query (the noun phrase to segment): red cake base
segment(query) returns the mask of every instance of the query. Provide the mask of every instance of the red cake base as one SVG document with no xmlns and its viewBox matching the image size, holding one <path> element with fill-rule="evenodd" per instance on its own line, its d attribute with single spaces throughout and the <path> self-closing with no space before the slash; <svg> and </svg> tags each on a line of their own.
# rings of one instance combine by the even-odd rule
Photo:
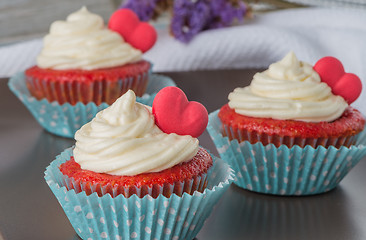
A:
<svg viewBox="0 0 366 240">
<path fill-rule="evenodd" d="M 49 102 L 56 101 L 60 104 L 67 103 L 74 105 L 78 102 L 86 103 L 93 102 L 98 105 L 104 102 L 111 104 L 119 97 L 125 93 L 129 89 L 133 90 L 137 96 L 141 96 L 145 93 L 148 81 L 150 66 L 149 62 L 143 60 L 138 62 L 117 67 L 103 69 L 89 70 L 60 70 L 44 69 L 34 66 L 25 71 L 26 84 L 32 96 L 39 100 L 46 98 Z"/>
<path fill-rule="evenodd" d="M 73 178 L 76 183 L 74 186 L 82 184 L 86 186 L 86 189 L 81 189 L 89 195 L 96 191 L 100 197 L 101 196 L 107 193 L 114 197 L 122 193 L 126 197 L 136 194 L 140 197 L 150 194 L 155 198 L 161 193 L 168 198 L 173 193 L 174 193 L 180 196 L 185 192 L 192 195 L 194 191 L 203 192 L 207 185 L 207 172 L 213 163 L 212 158 L 208 152 L 202 148 L 199 148 L 199 150 L 195 157 L 191 160 L 174 166 L 174 167 L 158 172 L 141 174 L 134 176 L 119 176 L 102 173 L 98 173 L 91 171 L 81 169 L 80 165 L 74 161 L 73 157 L 68 161 L 64 163 L 60 166 L 60 171 L 69 178 Z M 81 190 L 73 188 L 79 193 Z"/>
<path fill-rule="evenodd" d="M 224 135 L 229 137 L 230 140 L 236 139 L 240 142 L 244 141 L 248 141 L 253 144 L 257 142 L 261 142 L 265 145 L 272 143 L 277 147 L 284 145 L 290 147 L 297 145 L 304 147 L 308 145 L 315 147 L 320 145 L 325 147 L 332 146 L 338 148 L 342 146 L 349 146 L 355 143 L 357 134 L 363 130 L 365 124 L 365 120 L 360 112 L 352 107 L 348 107 L 340 118 L 332 122 L 320 122 L 316 123 L 290 120 L 278 120 L 270 118 L 260 118 L 250 117 L 238 114 L 226 104 L 220 110 L 218 115 L 222 123 Z"/>
</svg>

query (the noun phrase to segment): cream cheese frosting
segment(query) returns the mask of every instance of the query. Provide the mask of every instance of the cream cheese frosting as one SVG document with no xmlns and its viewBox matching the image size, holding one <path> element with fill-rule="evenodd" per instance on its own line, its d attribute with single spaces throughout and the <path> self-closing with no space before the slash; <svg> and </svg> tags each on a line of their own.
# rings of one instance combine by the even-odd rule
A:
<svg viewBox="0 0 366 240">
<path fill-rule="evenodd" d="M 236 113 L 247 116 L 285 120 L 296 120 L 310 122 L 332 121 L 340 117 L 348 105 L 344 99 L 340 96 L 333 95 L 329 86 L 321 81 L 320 77 L 310 64 L 298 60 L 294 53 L 290 51 L 281 61 L 271 64 L 268 69 L 263 72 L 255 74 L 250 85 L 243 88 L 237 88 L 229 94 L 229 105 Z"/>
<path fill-rule="evenodd" d="M 49 68 L 57 70 L 77 69 L 90 70 L 120 66 L 128 63 L 132 63 L 141 60 L 142 56 L 142 52 L 124 41 L 124 39 L 117 33 L 108 29 L 104 25 L 103 19 L 98 15 L 91 13 L 84 7 L 79 10 L 69 15 L 65 21 L 57 21 L 51 24 L 50 29 L 50 33 L 46 35 L 43 41 L 44 45 L 42 50 L 37 59 L 37 66 L 41 68 Z"/>
<path fill-rule="evenodd" d="M 151 108 L 145 105 L 136 102 L 136 97 L 133 91 L 130 90 L 114 102 L 110 107 L 98 113 L 92 121 L 86 124 L 80 129 L 75 134 L 76 143 L 73 151 L 75 161 L 80 164 L 80 168 L 100 173 L 105 173 L 113 175 L 125 175 L 130 176 L 150 172 L 158 172 L 171 167 L 177 164 L 191 160 L 196 154 L 198 150 L 198 140 L 188 135 L 182 136 L 174 133 L 170 134 L 166 134 L 159 129 L 155 123 Z"/>
</svg>

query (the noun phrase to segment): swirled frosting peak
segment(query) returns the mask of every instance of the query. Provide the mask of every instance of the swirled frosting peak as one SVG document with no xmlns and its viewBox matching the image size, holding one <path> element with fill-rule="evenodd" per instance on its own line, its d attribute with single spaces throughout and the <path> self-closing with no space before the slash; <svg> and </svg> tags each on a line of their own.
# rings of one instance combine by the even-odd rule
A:
<svg viewBox="0 0 366 240">
<path fill-rule="evenodd" d="M 57 70 L 77 69 L 90 70 L 120 66 L 128 63 L 132 63 L 141 60 L 142 52 L 134 48 L 123 40 L 123 38 L 117 33 L 108 29 L 104 25 L 103 19 L 98 15 L 91 13 L 84 7 L 78 11 L 71 14 L 67 17 L 66 21 L 57 21 L 51 24 L 50 33 L 45 36 L 43 49 L 37 59 L 37 66 L 41 68 L 49 68 Z"/>
<path fill-rule="evenodd" d="M 133 91 L 130 90 L 108 108 L 98 113 L 92 121 L 86 124 L 79 130 L 75 133 L 76 144 L 73 152 L 75 161 L 80 164 L 81 168 L 96 172 L 114 175 L 136 175 L 141 173 L 154 172 L 158 172 L 171 167 L 182 162 L 188 161 L 194 157 L 198 150 L 198 140 L 188 135 L 182 136 L 174 133 L 168 134 L 161 131 L 156 125 L 150 107 L 136 102 L 136 97 Z"/>
<path fill-rule="evenodd" d="M 294 53 L 290 51 L 281 61 L 271 64 L 267 70 L 263 72 L 255 74 L 249 87 L 237 88 L 229 94 L 229 106 L 239 114 L 253 117 L 270 118 L 284 120 L 296 120 L 310 122 L 332 121 L 340 117 L 348 105 L 342 97 L 333 95 L 329 86 L 325 83 L 321 82 L 319 75 L 315 72 L 310 64 L 298 60 Z"/>
</svg>

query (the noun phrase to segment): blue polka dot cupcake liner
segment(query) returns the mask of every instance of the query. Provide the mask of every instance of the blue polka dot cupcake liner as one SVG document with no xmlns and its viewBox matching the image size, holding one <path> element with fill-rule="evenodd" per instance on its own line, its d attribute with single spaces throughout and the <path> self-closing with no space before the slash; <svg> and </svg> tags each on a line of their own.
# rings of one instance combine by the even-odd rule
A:
<svg viewBox="0 0 366 240">
<path fill-rule="evenodd" d="M 268 194 L 281 195 L 309 195 L 323 193 L 334 189 L 346 175 L 360 160 L 366 156 L 366 130 L 359 134 L 356 144 L 350 147 L 344 147 L 336 148 L 332 146 L 327 148 L 320 146 L 316 148 L 309 146 L 302 147 L 296 146 L 289 148 L 284 145 L 277 147 L 271 144 L 265 146 L 261 143 L 252 144 L 246 141 L 240 143 L 236 140 L 230 140 L 222 135 L 222 124 L 218 116 L 218 110 L 209 114 L 209 123 L 207 129 L 222 159 L 228 163 L 234 170 L 236 174 L 234 182 L 237 186 L 251 191 Z"/>
<path fill-rule="evenodd" d="M 93 102 L 86 104 L 79 102 L 75 105 L 71 105 L 67 103 L 60 105 L 57 101 L 51 102 L 47 101 L 46 99 L 38 100 L 31 95 L 28 90 L 24 80 L 25 76 L 23 71 L 12 76 L 7 84 L 11 90 L 21 101 L 27 108 L 42 127 L 48 131 L 56 135 L 69 138 L 73 138 L 76 131 L 82 126 L 93 119 L 96 113 L 108 107 L 108 104 L 104 103 L 98 106 Z M 141 103 L 147 105 L 152 106 L 152 103 L 157 92 L 163 88 L 169 86 L 176 86 L 173 80 L 163 75 L 151 74 L 146 93 L 141 97 L 137 97 L 136 100 Z"/>
<path fill-rule="evenodd" d="M 125 198 L 123 194 L 113 197 L 109 194 L 98 196 L 96 192 L 88 195 L 84 192 L 77 193 L 74 189 L 68 190 L 64 183 L 64 176 L 59 169 L 60 165 L 70 159 L 72 155 L 72 148 L 68 148 L 57 157 L 47 168 L 45 172 L 45 180 L 56 197 L 77 234 L 83 239 L 177 239 L 193 239 L 201 229 L 205 221 L 220 198 L 228 188 L 234 177 L 234 173 L 230 166 L 222 160 L 213 156 L 214 164 L 208 175 L 208 181 L 207 188 L 201 193 L 196 191 L 191 195 L 185 193 L 181 196 L 173 194 L 168 198 L 160 194 L 156 199 L 147 194 L 142 198 L 135 195 Z"/>
</svg>

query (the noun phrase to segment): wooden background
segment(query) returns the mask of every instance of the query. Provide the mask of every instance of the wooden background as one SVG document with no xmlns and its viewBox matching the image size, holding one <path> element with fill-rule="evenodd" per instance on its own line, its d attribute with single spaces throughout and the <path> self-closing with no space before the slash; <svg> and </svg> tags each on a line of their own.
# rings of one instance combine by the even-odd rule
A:
<svg viewBox="0 0 366 240">
<path fill-rule="evenodd" d="M 103 16 L 106 22 L 110 15 L 119 5 L 121 1 L 113 0 L 0 0 L 0 44 L 4 44 L 21 41 L 43 36 L 48 30 L 51 23 L 56 20 L 62 20 L 66 19 L 67 15 L 77 10 L 85 5 L 89 10 Z"/>
</svg>

